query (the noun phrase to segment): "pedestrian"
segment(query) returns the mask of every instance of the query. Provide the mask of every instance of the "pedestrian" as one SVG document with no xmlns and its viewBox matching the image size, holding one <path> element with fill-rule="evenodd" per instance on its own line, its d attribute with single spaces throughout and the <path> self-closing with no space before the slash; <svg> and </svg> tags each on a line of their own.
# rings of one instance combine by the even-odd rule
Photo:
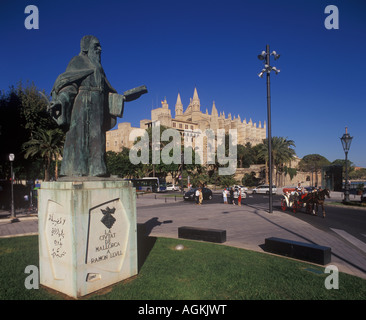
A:
<svg viewBox="0 0 366 320">
<path fill-rule="evenodd" d="M 235 187 L 233 194 L 234 198 L 233 204 L 236 205 L 238 204 L 238 191 Z"/>
<path fill-rule="evenodd" d="M 203 190 L 204 189 L 200 188 L 199 201 L 199 205 L 201 205 L 203 200 Z"/>
<path fill-rule="evenodd" d="M 195 192 L 195 195 L 196 205 L 200 203 L 199 202 L 200 191 L 198 187 Z"/>
<path fill-rule="evenodd" d="M 224 188 L 222 193 L 223 199 L 224 204 L 227 204 L 227 197 L 226 188 Z"/>
<path fill-rule="evenodd" d="M 242 196 L 241 189 L 239 186 L 238 193 L 239 193 L 238 198 L 238 205 L 241 206 L 241 202 Z"/>
<path fill-rule="evenodd" d="M 230 192 L 230 202 L 228 203 L 233 204 L 233 196 L 234 190 L 233 192 L 233 188 L 232 186 L 229 192 Z"/>
</svg>

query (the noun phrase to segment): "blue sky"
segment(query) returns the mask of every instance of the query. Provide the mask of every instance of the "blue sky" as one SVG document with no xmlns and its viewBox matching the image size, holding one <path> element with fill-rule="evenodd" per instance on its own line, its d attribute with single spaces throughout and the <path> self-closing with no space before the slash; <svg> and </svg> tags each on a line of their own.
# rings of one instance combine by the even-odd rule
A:
<svg viewBox="0 0 366 320">
<path fill-rule="evenodd" d="M 271 73 L 272 118 L 272 136 L 282 136 L 295 141 L 297 155 L 301 157 L 313 153 L 321 154 L 331 161 L 345 158 L 340 139 L 346 127 L 354 138 L 348 157 L 356 165 L 366 167 L 366 110 L 365 95 L 366 85 L 364 57 L 366 53 L 366 0 L 295 0 L 291 1 L 247 0 L 203 0 L 165 1 L 161 0 L 79 1 L 34 1 L 2 0 L 0 6 L 0 32 L 2 44 L 0 54 L 0 90 L 5 90 L 19 81 L 34 81 L 37 87 L 49 93 L 57 76 L 64 71 L 70 59 L 79 53 L 79 45 L 82 35 L 93 34 L 99 38 L 102 46 L 102 63 L 110 83 L 120 92 L 145 84 L 150 92 L 136 101 L 126 104 L 124 116 L 120 121 L 131 122 L 133 126 L 138 126 L 141 119 L 150 118 L 150 109 L 161 106 L 160 101 L 166 98 L 172 111 L 179 91 L 185 109 L 196 86 L 201 103 L 201 110 L 211 112 L 213 100 L 219 112 L 224 111 L 257 123 L 267 121 L 266 80 L 257 76 L 264 65 L 256 57 L 269 44 L 271 49 L 281 54 L 281 58 L 271 63 L 282 71 L 277 75 Z M 37 5 L 39 12 L 39 30 L 27 30 L 24 25 L 25 16 L 24 9 L 29 4 Z M 327 16 L 324 12 L 326 5 L 337 5 L 339 12 L 339 30 L 327 30 L 323 24 Z"/>
</svg>

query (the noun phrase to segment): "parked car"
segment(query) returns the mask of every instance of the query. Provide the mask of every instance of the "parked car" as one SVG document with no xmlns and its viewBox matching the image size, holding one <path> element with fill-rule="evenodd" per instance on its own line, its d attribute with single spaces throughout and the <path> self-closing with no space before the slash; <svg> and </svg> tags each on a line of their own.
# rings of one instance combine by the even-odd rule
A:
<svg viewBox="0 0 366 320">
<path fill-rule="evenodd" d="M 366 202 L 366 191 L 364 191 L 362 195 L 361 193 L 361 202 Z"/>
<path fill-rule="evenodd" d="M 241 188 L 241 194 L 242 198 L 246 198 L 247 196 L 248 188 L 247 188 L 243 186 L 240 186 L 236 185 L 235 184 L 234 189 L 239 190 L 237 189 Z"/>
<path fill-rule="evenodd" d="M 183 197 L 185 201 L 186 200 L 195 200 L 195 193 L 197 189 L 198 188 L 191 188 L 190 190 L 185 193 Z M 211 200 L 213 196 L 212 197 L 212 192 L 211 190 L 207 188 L 203 188 L 203 199 L 206 200 Z"/>
<path fill-rule="evenodd" d="M 180 189 L 181 188 L 177 185 L 173 184 L 167 184 L 166 189 L 168 191 L 179 191 Z"/>
<path fill-rule="evenodd" d="M 258 193 L 259 194 L 269 194 L 269 185 L 260 185 L 258 186 L 252 190 L 253 195 L 254 194 Z M 272 188 L 272 193 L 275 194 L 277 193 L 277 190 L 275 185 L 273 185 Z"/>
</svg>

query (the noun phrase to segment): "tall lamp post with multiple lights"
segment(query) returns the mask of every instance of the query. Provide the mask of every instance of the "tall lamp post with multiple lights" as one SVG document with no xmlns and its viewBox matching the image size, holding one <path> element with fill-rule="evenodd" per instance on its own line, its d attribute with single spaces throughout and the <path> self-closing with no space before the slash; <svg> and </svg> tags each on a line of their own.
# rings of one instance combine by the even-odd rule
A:
<svg viewBox="0 0 366 320">
<path fill-rule="evenodd" d="M 345 154 L 345 185 L 344 198 L 344 202 L 349 202 L 349 192 L 348 173 L 348 153 L 353 137 L 351 137 L 349 133 L 347 131 L 347 126 L 345 129 L 345 132 L 341 138 L 340 137 L 341 141 Z"/>
<path fill-rule="evenodd" d="M 267 75 L 267 112 L 268 122 L 267 126 L 268 136 L 268 154 L 269 176 L 269 213 L 272 213 L 272 205 L 273 201 L 272 192 L 272 148 L 271 143 L 272 145 L 271 128 L 271 108 L 270 85 L 270 72 L 273 71 L 277 74 L 281 71 L 274 67 L 270 66 L 270 56 L 273 55 L 275 60 L 276 60 L 281 56 L 274 51 L 270 53 L 269 45 L 266 46 L 266 51 L 262 51 L 261 55 L 258 55 L 258 59 L 264 61 L 264 67 L 258 75 L 261 79 L 264 73 L 268 74 Z"/>
</svg>

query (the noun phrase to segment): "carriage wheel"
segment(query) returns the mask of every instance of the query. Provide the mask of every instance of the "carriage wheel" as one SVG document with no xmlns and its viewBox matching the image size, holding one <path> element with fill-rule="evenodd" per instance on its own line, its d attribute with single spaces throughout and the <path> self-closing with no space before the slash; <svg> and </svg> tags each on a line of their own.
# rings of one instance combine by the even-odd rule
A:
<svg viewBox="0 0 366 320">
<path fill-rule="evenodd" d="M 298 207 L 298 202 L 296 201 L 294 201 L 292 208 L 293 213 L 297 213 Z"/>
<path fill-rule="evenodd" d="M 285 211 L 287 207 L 286 202 L 286 201 L 287 200 L 283 199 L 281 201 L 281 208 L 284 212 Z"/>
<path fill-rule="evenodd" d="M 307 203 L 306 206 L 306 213 L 309 214 L 311 213 L 311 208 L 312 210 L 310 203 Z"/>
</svg>

